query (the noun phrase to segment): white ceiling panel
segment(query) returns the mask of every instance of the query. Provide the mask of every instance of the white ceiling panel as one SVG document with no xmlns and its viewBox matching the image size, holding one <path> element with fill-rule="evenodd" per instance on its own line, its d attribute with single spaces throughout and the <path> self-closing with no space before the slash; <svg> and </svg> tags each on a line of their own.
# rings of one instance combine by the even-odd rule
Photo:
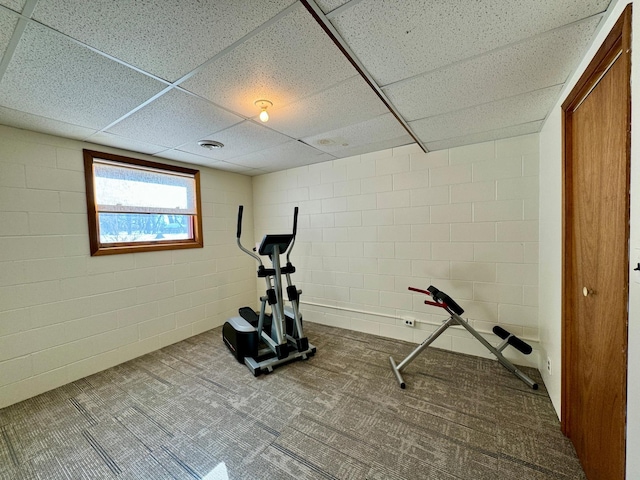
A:
<svg viewBox="0 0 640 480">
<path fill-rule="evenodd" d="M 27 113 L 22 111 L 6 108 L 0 106 L 0 124 L 7 125 L 23 129 L 31 130 L 53 135 L 80 140 L 85 138 L 95 132 L 95 129 L 91 129 Z"/>
<path fill-rule="evenodd" d="M 162 89 L 165 85 L 151 78 L 112 61 L 71 41 L 63 36 L 35 23 L 29 23 L 0 82 L 0 105 L 10 108 L 90 128 L 103 128 Z"/>
<path fill-rule="evenodd" d="M 410 124 L 416 134 L 426 143 L 458 137 L 465 137 L 472 134 L 501 129 L 511 126 L 542 120 L 546 117 L 547 113 L 558 97 L 562 86 L 560 85 L 489 103 L 412 122 Z"/>
<path fill-rule="evenodd" d="M 190 153 L 177 150 L 166 150 L 155 155 L 160 158 L 164 158 L 183 162 L 193 164 L 211 167 L 215 168 L 219 168 L 224 162 L 220 162 L 203 156 L 197 155 Z"/>
<path fill-rule="evenodd" d="M 231 162 L 235 164 L 247 167 L 271 172 L 293 167 L 318 163 L 334 159 L 335 157 L 297 141 L 292 141 L 258 152 L 241 157 L 235 158 Z"/>
<path fill-rule="evenodd" d="M 225 172 L 240 173 L 243 175 L 247 175 L 251 177 L 255 175 L 261 175 L 268 172 L 269 174 L 270 170 L 262 170 L 258 168 L 244 167 L 241 165 L 237 165 L 234 163 L 221 162 L 214 167 L 220 170 L 224 170 Z"/>
<path fill-rule="evenodd" d="M 359 0 L 316 0 L 316 4 L 320 7 L 322 11 L 326 14 L 352 1 L 354 4 L 361 0 Z"/>
<path fill-rule="evenodd" d="M 99 144 L 146 154 L 154 154 L 165 150 L 167 149 L 156 144 L 152 144 L 129 138 L 105 132 L 98 132 L 85 139 L 86 141 Z"/>
<path fill-rule="evenodd" d="M 268 171 L 265 171 L 248 167 L 246 167 L 230 163 L 220 162 L 215 168 L 229 172 L 236 173 L 249 176 L 259 175 L 261 174 L 268 173 Z"/>
<path fill-rule="evenodd" d="M 356 74 L 355 70 L 302 5 L 278 21 L 227 54 L 208 65 L 180 86 L 214 102 L 248 117 L 255 117 L 260 112 L 253 102 L 260 99 L 267 99 L 273 103 L 274 110 L 311 94 L 327 88 Z"/>
<path fill-rule="evenodd" d="M 110 128 L 106 131 L 122 136 L 172 148 L 193 141 L 201 139 L 203 135 L 221 130 L 242 121 L 243 119 L 218 107 L 203 99 L 176 89 L 173 89 Z"/>
<path fill-rule="evenodd" d="M 0 123 L 155 155 L 159 157 L 253 175 L 396 147 L 415 142 L 437 149 L 537 131 L 592 41 L 601 21 L 613 10 L 612 0 L 314 0 L 92 0 L 0 0 Z M 256 100 L 271 100 L 269 124 L 258 123 Z M 207 151 L 196 143 L 207 138 L 226 144 L 222 150 Z"/>
<path fill-rule="evenodd" d="M 194 142 L 181 146 L 179 150 L 185 151 L 201 155 L 218 160 L 226 160 L 258 151 L 269 148 L 273 146 L 291 141 L 291 138 L 263 126 L 252 121 L 248 120 L 224 130 L 208 134 L 198 139 L 199 140 L 205 139 L 218 141 L 224 144 L 223 148 L 211 150 L 206 149 Z M 251 138 L 251 142 L 246 141 L 247 138 Z"/>
<path fill-rule="evenodd" d="M 488 102 L 563 83 L 579 62 L 582 54 L 587 48 L 600 20 L 595 17 L 496 51 L 481 57 L 476 57 L 403 82 L 396 83 L 384 89 L 385 93 L 406 120 L 411 121 Z"/>
<path fill-rule="evenodd" d="M 369 86 L 360 76 L 356 75 L 348 80 L 315 95 L 310 96 L 281 108 L 272 108 L 269 126 L 292 137 L 299 138 L 310 136 L 323 132 L 333 130 L 389 112 L 387 108 Z"/>
<path fill-rule="evenodd" d="M 405 134 L 398 137 L 377 141 L 373 141 L 364 145 L 351 147 L 351 146 L 339 149 L 331 153 L 339 158 L 344 158 L 388 149 L 395 148 L 414 143 L 416 142 L 410 135 Z"/>
<path fill-rule="evenodd" d="M 175 81 L 259 26 L 292 4 L 294 0 L 235 0 L 231 1 L 197 0 L 168 1 L 162 0 L 132 1 L 94 0 L 40 0 L 34 13 L 35 19 L 51 27 L 130 64 L 170 81 Z"/>
<path fill-rule="evenodd" d="M 500 129 L 448 139 L 432 142 L 428 142 L 426 145 L 429 151 L 435 151 L 459 146 L 479 143 L 506 138 L 529 134 L 539 132 L 542 126 L 543 120 L 506 127 Z"/>
<path fill-rule="evenodd" d="M 606 9 L 610 0 L 524 0 L 444 1 L 404 0 L 400 2 L 380 0 L 364 0 L 332 17 L 331 21 L 356 55 L 381 86 L 453 63 L 599 13 Z"/>
<path fill-rule="evenodd" d="M 11 12 L 0 9 L 0 60 L 1 62 L 5 53 L 10 41 L 18 21 L 19 16 Z"/>
<path fill-rule="evenodd" d="M 360 123 L 351 125 L 338 129 L 313 136 L 304 138 L 303 141 L 307 144 L 325 152 L 332 153 L 382 141 L 394 139 L 404 136 L 406 132 L 391 113 L 387 113 Z"/>
<path fill-rule="evenodd" d="M 22 12 L 23 9 L 26 3 L 26 0 L 0 0 L 0 5 L 2 5 L 17 12 Z"/>
<path fill-rule="evenodd" d="M 175 150 L 167 150 L 154 156 L 160 159 L 166 159 L 178 161 L 185 163 L 222 170 L 235 173 L 239 173 L 250 176 L 263 174 L 267 172 L 252 168 L 222 161 L 218 161 L 208 158 L 186 152 Z"/>
</svg>

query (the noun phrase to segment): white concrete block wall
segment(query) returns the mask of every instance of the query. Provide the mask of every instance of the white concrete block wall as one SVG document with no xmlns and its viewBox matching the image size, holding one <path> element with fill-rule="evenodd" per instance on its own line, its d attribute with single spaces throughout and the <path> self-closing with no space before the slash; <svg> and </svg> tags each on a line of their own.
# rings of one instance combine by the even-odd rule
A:
<svg viewBox="0 0 640 480">
<path fill-rule="evenodd" d="M 291 259 L 298 269 L 293 279 L 302 291 L 302 311 L 306 320 L 415 342 L 421 342 L 444 318 L 439 310 L 422 304 L 426 297 L 408 292 L 408 285 L 426 289 L 431 283 L 447 292 L 465 308 L 465 314 L 480 331 L 488 332 L 497 324 L 526 339 L 536 348 L 538 337 L 537 287 L 538 283 L 538 135 L 530 135 L 424 154 L 417 144 L 254 177 L 255 242 L 265 233 L 279 233 L 291 230 L 293 209 L 297 205 L 300 210 L 298 238 Z M 450 330 L 435 343 L 438 347 L 491 357 L 466 331 Z M 504 353 L 519 363 L 538 367 L 537 350 L 529 358 L 508 349 Z M 418 319 L 417 328 L 404 327 L 405 315 Z M 500 339 L 489 333 L 486 337 L 496 345 Z"/>
<path fill-rule="evenodd" d="M 59 386 L 220 325 L 242 305 L 254 303 L 257 295 L 253 262 L 239 251 L 235 244 L 237 204 L 252 205 L 252 178 L 200 167 L 205 248 L 90 257 L 89 250 L 82 149 L 87 148 L 160 161 L 151 157 L 61 138 L 0 126 L 0 408 Z M 245 229 L 253 231 L 252 217 L 250 211 L 245 217 Z"/>
</svg>

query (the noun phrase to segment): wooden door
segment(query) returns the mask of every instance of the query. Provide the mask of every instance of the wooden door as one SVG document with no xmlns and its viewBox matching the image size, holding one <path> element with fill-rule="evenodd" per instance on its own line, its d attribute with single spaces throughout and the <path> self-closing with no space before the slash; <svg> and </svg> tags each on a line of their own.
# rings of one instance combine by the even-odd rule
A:
<svg viewBox="0 0 640 480">
<path fill-rule="evenodd" d="M 628 275 L 630 132 L 630 6 L 623 14 L 589 68 L 563 106 L 565 118 L 563 301 L 563 344 L 562 419 L 563 431 L 573 442 L 588 479 L 623 480 L 625 475 L 625 461 Z"/>
</svg>

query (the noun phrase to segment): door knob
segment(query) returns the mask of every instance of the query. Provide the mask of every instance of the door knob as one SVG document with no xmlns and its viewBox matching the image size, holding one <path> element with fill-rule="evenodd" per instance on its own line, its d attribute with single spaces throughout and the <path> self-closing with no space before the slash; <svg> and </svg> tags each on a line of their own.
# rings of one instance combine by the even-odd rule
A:
<svg viewBox="0 0 640 480">
<path fill-rule="evenodd" d="M 582 290 L 583 296 L 587 297 L 589 295 L 593 295 L 594 293 L 594 291 L 590 289 L 588 289 L 585 285 Z"/>
</svg>

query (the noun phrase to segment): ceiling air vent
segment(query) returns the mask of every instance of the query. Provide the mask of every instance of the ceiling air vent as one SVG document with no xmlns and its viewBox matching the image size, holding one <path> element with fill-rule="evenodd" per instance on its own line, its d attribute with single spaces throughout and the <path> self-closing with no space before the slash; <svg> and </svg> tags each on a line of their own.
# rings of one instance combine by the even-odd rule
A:
<svg viewBox="0 0 640 480">
<path fill-rule="evenodd" d="M 225 145 L 220 142 L 215 141 L 211 140 L 202 140 L 197 143 L 202 147 L 210 150 L 219 149 L 223 147 Z"/>
</svg>

